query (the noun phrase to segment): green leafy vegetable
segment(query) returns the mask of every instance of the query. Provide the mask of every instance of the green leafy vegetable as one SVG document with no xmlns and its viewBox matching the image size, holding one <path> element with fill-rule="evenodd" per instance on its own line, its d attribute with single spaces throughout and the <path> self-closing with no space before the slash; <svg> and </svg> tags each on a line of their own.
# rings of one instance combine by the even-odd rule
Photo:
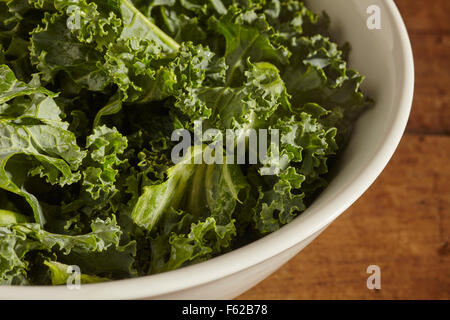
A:
<svg viewBox="0 0 450 320">
<path fill-rule="evenodd" d="M 347 44 L 340 48 L 328 35 L 329 16 L 311 12 L 301 1 L 231 0 L 0 0 L 0 284 L 14 285 L 43 284 L 63 285 L 71 281 L 73 266 L 79 267 L 81 283 L 93 283 L 163 272 L 203 261 L 237 248 L 277 230 L 303 212 L 329 181 L 328 168 L 349 139 L 354 122 L 373 102 L 359 90 L 364 77 L 346 65 Z M 173 161 L 173 152 L 178 148 L 176 130 L 186 130 L 191 138 L 179 161 Z M 262 134 L 253 142 L 252 131 L 265 129 L 266 144 Z"/>
</svg>

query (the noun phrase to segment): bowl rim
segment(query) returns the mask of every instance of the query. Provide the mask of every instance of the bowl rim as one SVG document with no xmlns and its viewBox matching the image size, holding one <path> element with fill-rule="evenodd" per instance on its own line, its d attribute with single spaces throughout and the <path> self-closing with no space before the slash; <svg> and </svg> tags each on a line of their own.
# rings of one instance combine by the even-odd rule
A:
<svg viewBox="0 0 450 320">
<path fill-rule="evenodd" d="M 323 229 L 341 214 L 365 192 L 386 166 L 399 144 L 407 124 L 412 104 L 414 87 L 414 64 L 412 50 L 407 30 L 399 11 L 393 0 L 385 0 L 392 25 L 395 38 L 399 40 L 397 44 L 403 58 L 402 62 L 403 80 L 399 89 L 399 107 L 392 120 L 393 125 L 388 129 L 376 153 L 358 174 L 358 178 L 343 186 L 343 192 L 319 208 L 308 208 L 308 210 L 315 210 L 318 214 L 312 214 L 305 218 L 301 215 L 279 230 L 249 244 L 222 255 L 200 263 L 164 273 L 108 282 L 82 285 L 79 290 L 70 290 L 65 286 L 32 286 L 28 287 L 12 286 L 0 286 L 0 299 L 132 299 L 146 297 L 156 297 L 204 285 L 219 279 L 227 277 L 259 264 L 293 247 L 300 242 Z"/>
</svg>

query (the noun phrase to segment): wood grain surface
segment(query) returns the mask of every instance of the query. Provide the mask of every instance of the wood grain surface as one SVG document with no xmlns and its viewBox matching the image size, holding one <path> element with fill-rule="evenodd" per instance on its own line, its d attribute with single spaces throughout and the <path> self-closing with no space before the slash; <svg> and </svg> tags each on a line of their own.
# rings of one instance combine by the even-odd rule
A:
<svg viewBox="0 0 450 320">
<path fill-rule="evenodd" d="M 382 174 L 363 196 L 303 251 L 268 278 L 242 295 L 237 299 L 450 299 L 450 114 L 449 103 L 450 89 L 450 0 L 395 0 L 409 30 L 414 54 L 416 78 L 415 94 L 411 116 L 404 136 L 394 156 Z M 381 266 L 381 289 L 374 291 L 366 288 L 367 267 L 372 264 Z"/>
</svg>

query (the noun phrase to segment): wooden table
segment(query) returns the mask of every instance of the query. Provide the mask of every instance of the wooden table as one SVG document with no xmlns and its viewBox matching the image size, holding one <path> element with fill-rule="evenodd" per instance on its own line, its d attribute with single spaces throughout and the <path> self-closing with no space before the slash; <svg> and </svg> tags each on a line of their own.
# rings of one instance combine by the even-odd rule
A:
<svg viewBox="0 0 450 320">
<path fill-rule="evenodd" d="M 450 86 L 450 0 L 396 0 L 409 31 L 414 53 L 416 80 L 413 108 L 406 132 L 394 156 L 382 174 L 364 195 L 304 250 L 271 276 L 242 295 L 237 299 L 450 299 L 450 108 L 449 104 Z M 366 289 L 366 268 L 372 264 L 381 266 L 381 289 L 375 291 Z"/>
</svg>

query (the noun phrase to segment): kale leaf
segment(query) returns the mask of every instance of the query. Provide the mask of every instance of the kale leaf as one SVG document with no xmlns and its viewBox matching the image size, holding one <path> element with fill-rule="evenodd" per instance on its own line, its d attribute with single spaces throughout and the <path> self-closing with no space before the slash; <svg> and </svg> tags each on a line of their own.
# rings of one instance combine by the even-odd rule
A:
<svg viewBox="0 0 450 320">
<path fill-rule="evenodd" d="M 346 65 L 348 45 L 339 46 L 329 37 L 329 16 L 312 12 L 300 1 L 292 0 L 0 0 L 0 284 L 15 285 L 42 284 L 64 285 L 69 279 L 72 266 L 79 266 L 81 283 L 93 283 L 163 272 L 203 261 L 237 248 L 277 230 L 302 213 L 329 182 L 328 171 L 339 151 L 345 147 L 357 117 L 374 103 L 359 90 L 364 77 Z M 172 160 L 177 145 L 173 133 L 181 129 L 195 137 L 178 162 Z M 278 138 L 280 143 L 252 144 L 250 132 L 265 128 L 267 140 Z M 236 153 L 243 146 L 245 153 L 245 162 L 239 162 Z M 198 141 L 199 127 L 212 133 Z M 224 160 L 218 164 L 210 160 L 216 156 Z M 264 156 L 251 160 L 263 148 Z M 228 138 L 227 130 L 234 130 L 235 134 Z"/>
</svg>

